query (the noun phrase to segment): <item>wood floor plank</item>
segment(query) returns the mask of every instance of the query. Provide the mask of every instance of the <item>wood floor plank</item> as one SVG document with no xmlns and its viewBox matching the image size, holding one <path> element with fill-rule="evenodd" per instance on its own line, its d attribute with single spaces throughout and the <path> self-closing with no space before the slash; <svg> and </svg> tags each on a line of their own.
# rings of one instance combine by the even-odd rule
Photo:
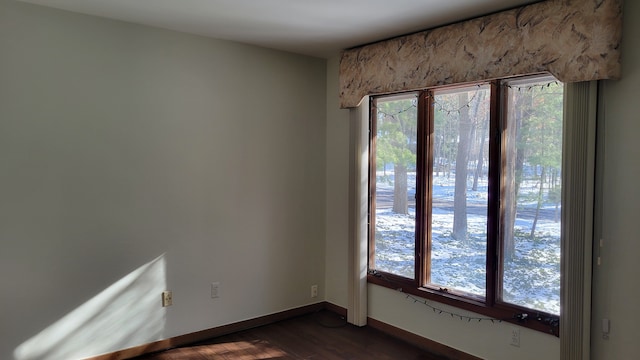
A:
<svg viewBox="0 0 640 360">
<path fill-rule="evenodd" d="M 201 343 L 138 357 L 137 360 L 196 360 L 213 359 L 228 360 L 287 359 L 296 360 L 353 360 L 364 359 L 397 360 L 445 360 L 401 340 L 389 336 L 377 330 L 367 327 L 357 327 L 347 323 L 340 315 L 326 310 L 215 338 Z"/>
</svg>

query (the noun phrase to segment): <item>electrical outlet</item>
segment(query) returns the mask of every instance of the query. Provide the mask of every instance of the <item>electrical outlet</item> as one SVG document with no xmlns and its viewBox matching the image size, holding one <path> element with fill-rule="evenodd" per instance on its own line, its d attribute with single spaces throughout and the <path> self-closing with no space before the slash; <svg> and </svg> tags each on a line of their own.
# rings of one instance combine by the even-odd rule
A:
<svg viewBox="0 0 640 360">
<path fill-rule="evenodd" d="M 167 307 L 172 305 L 172 291 L 163 291 L 162 296 L 162 305 L 163 307 Z"/>
<path fill-rule="evenodd" d="M 218 282 L 212 282 L 211 285 L 211 298 L 219 298 L 220 296 L 220 283 Z"/>
<path fill-rule="evenodd" d="M 311 297 L 314 298 L 318 296 L 318 285 L 312 285 L 311 288 Z"/>
<path fill-rule="evenodd" d="M 510 331 L 511 338 L 510 345 L 517 347 L 520 347 L 520 329 L 515 327 L 512 327 Z"/>
</svg>

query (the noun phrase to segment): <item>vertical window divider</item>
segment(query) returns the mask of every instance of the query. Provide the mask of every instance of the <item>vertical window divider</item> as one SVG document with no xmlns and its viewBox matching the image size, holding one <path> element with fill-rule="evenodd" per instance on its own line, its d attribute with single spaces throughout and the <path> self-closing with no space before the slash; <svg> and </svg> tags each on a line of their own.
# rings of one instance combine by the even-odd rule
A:
<svg viewBox="0 0 640 360">
<path fill-rule="evenodd" d="M 369 115 L 369 160 L 368 193 L 368 233 L 369 231 L 368 242 L 369 253 L 368 260 L 368 268 L 372 268 L 375 263 L 375 237 L 370 234 L 375 234 L 376 218 L 375 211 L 371 211 L 372 205 L 376 203 L 376 155 L 376 136 L 371 135 L 377 133 L 377 121 L 374 121 L 377 115 L 377 102 L 375 98 L 370 98 Z"/>
<path fill-rule="evenodd" d="M 432 175 L 430 171 L 433 167 L 433 99 L 431 91 L 426 90 L 419 92 L 418 105 L 418 132 L 419 136 L 417 156 L 416 218 L 422 220 L 417 222 L 416 237 L 416 251 L 421 256 L 416 256 L 416 270 L 418 286 L 422 286 L 430 281 L 430 262 L 431 233 L 430 229 L 431 209 L 431 205 L 430 189 L 432 185 Z M 422 181 L 425 176 L 427 181 Z"/>
<path fill-rule="evenodd" d="M 500 240 L 499 221 L 502 217 L 502 210 L 500 204 L 500 200 L 502 197 L 501 175 L 504 162 L 504 156 L 502 153 L 502 143 L 505 138 L 502 133 L 504 127 L 503 124 L 504 119 L 501 115 L 504 104 L 500 83 L 498 80 L 491 82 L 490 115 L 489 127 L 490 133 L 490 139 L 495 141 L 489 141 L 489 171 L 488 169 L 489 185 L 488 193 L 489 200 L 487 205 L 489 213 L 499 214 L 499 217 L 489 216 L 487 224 L 487 251 L 486 280 L 487 284 L 486 303 L 489 307 L 494 305 L 498 296 L 499 272 L 497 271 L 500 267 Z"/>
</svg>

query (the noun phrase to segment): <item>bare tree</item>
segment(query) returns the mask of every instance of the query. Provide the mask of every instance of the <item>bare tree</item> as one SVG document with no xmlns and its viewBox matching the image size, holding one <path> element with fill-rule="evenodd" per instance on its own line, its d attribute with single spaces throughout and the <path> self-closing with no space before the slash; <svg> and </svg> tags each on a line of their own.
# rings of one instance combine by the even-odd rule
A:
<svg viewBox="0 0 640 360">
<path fill-rule="evenodd" d="M 456 239 L 463 240 L 467 240 L 468 236 L 467 219 L 467 171 L 469 155 L 469 146 L 472 127 L 471 121 L 469 115 L 469 107 L 467 106 L 469 102 L 468 92 L 462 92 L 458 94 L 458 102 L 460 107 L 458 124 L 459 136 L 456 158 L 455 173 L 454 213 L 453 230 L 452 236 Z"/>
<path fill-rule="evenodd" d="M 504 201 L 505 210 L 504 215 L 503 237 L 504 241 L 504 255 L 506 259 L 512 259 L 515 251 L 515 222 L 517 214 L 517 206 L 518 196 L 522 180 L 522 175 L 524 164 L 524 152 L 523 147 L 518 145 L 521 141 L 521 130 L 523 121 L 530 116 L 530 110 L 532 102 L 532 94 L 529 92 L 519 92 L 510 98 L 510 107 L 508 113 L 512 115 L 507 123 L 507 131 L 506 147 L 505 151 L 506 155 L 506 165 Z"/>
</svg>

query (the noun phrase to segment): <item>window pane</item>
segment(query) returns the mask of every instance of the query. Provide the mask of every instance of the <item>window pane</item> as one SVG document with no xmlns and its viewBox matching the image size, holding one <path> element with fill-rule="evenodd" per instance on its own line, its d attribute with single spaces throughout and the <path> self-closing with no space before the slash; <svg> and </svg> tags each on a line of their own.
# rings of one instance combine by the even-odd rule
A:
<svg viewBox="0 0 640 360">
<path fill-rule="evenodd" d="M 490 104 L 490 86 L 474 86 L 465 88 L 434 93 L 433 99 L 434 129 L 432 149 L 433 155 L 431 198 L 432 212 L 430 226 L 431 241 L 430 252 L 430 284 L 450 290 L 456 290 L 483 297 L 486 295 L 487 214 L 488 194 L 488 159 Z"/>
<path fill-rule="evenodd" d="M 563 85 L 551 77 L 537 78 L 507 83 L 507 117 L 505 149 L 504 190 L 504 217 L 502 225 L 503 241 L 503 268 L 502 301 L 558 315 L 560 311 L 560 232 L 562 136 L 563 102 Z"/>
<path fill-rule="evenodd" d="M 414 279 L 415 269 L 415 204 L 416 170 L 417 108 L 417 99 L 415 95 L 377 100 L 376 153 L 376 188 L 375 217 L 375 264 L 369 266 L 379 270 Z"/>
</svg>

